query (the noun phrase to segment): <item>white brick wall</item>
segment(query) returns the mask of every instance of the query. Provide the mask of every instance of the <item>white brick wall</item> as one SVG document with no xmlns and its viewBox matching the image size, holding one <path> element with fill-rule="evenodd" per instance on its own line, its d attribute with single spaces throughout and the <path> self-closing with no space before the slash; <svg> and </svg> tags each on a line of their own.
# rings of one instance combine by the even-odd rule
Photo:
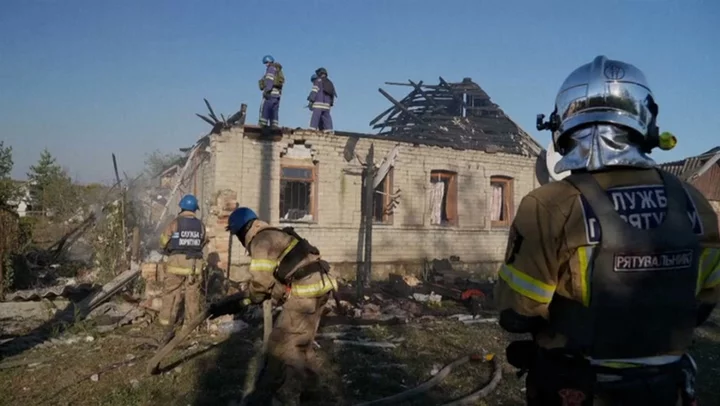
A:
<svg viewBox="0 0 720 406">
<path fill-rule="evenodd" d="M 392 224 L 373 226 L 373 263 L 416 264 L 425 259 L 440 258 L 455 255 L 468 264 L 501 262 L 506 245 L 507 228 L 493 228 L 490 224 L 488 209 L 491 176 L 500 175 L 513 178 L 514 204 L 516 209 L 523 196 L 538 186 L 534 173 L 535 158 L 496 153 L 402 144 L 394 169 L 392 190 L 402 189 L 400 203 L 394 212 Z M 298 231 L 320 249 L 326 259 L 332 263 L 355 263 L 358 259 L 358 239 L 360 220 L 361 176 L 344 173 L 343 169 L 353 169 L 359 174 L 361 167 L 357 160 L 346 162 L 342 155 L 348 137 L 301 130 L 274 140 L 262 141 L 250 133 L 244 136 L 242 128 L 211 136 L 212 158 L 207 165 L 204 190 L 207 195 L 216 196 L 222 191 L 226 191 L 223 198 L 215 199 L 206 222 L 213 240 L 209 249 L 220 253 L 222 264 L 226 261 L 228 236 L 224 229 L 229 208 L 237 200 L 241 205 L 253 208 L 265 220 L 279 225 L 279 198 L 281 153 L 288 145 L 301 140 L 310 145 L 317 162 L 317 224 L 292 224 Z M 458 173 L 458 227 L 450 227 L 429 225 L 429 190 L 431 170 L 450 170 Z M 372 141 L 375 148 L 375 164 L 379 163 L 397 142 L 365 138 L 358 141 L 355 151 L 363 160 Z M 248 260 L 241 245 L 234 241 L 232 264 L 246 264 Z M 294 148 L 306 148 L 299 144 Z"/>
</svg>

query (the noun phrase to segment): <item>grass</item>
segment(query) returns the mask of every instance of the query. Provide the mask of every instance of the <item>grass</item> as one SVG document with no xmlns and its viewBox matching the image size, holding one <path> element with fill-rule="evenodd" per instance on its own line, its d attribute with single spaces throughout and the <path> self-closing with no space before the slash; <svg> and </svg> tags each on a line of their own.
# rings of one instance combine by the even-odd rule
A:
<svg viewBox="0 0 720 406">
<path fill-rule="evenodd" d="M 72 405 L 79 404 L 116 406 L 133 405 L 225 405 L 240 398 L 248 375 L 252 376 L 259 331 L 244 331 L 224 340 L 220 336 L 200 335 L 192 337 L 162 365 L 171 370 L 159 376 L 147 376 L 144 371 L 147 359 L 156 349 L 144 343 L 143 336 L 159 338 L 163 332 L 152 326 L 141 330 L 132 328 L 101 337 L 94 341 L 28 351 L 14 359 L 50 358 L 48 362 L 38 365 L 0 370 L 0 405 Z M 326 398 L 314 405 L 351 405 L 392 395 L 420 384 L 431 377 L 431 371 L 438 370 L 458 357 L 472 353 L 494 353 L 504 359 L 504 348 L 512 337 L 493 324 L 464 325 L 456 321 L 439 318 L 414 324 L 353 329 L 344 340 L 394 341 L 398 346 L 393 349 L 353 347 L 333 344 L 332 339 L 318 339 L 321 348 L 317 351 L 324 365 L 323 385 L 326 390 Z M 720 316 L 717 311 L 710 322 L 698 331 L 696 344 L 692 351 L 699 365 L 698 390 L 701 404 L 715 404 L 720 397 Z M 489 364 L 465 364 L 453 372 L 445 381 L 425 395 L 413 400 L 412 405 L 437 405 L 470 392 L 488 382 L 491 373 Z M 503 381 L 495 391 L 479 405 L 524 405 L 523 381 L 515 377 L 512 366 L 503 365 Z M 324 327 L 321 332 L 340 332 L 340 327 Z M 89 378 L 100 371 L 96 382 Z"/>
</svg>

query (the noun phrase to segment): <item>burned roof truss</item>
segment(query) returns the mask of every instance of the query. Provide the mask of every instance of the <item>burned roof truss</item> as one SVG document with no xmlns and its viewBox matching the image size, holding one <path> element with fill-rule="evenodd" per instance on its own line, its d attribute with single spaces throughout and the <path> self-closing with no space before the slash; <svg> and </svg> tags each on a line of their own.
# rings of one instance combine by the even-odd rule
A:
<svg viewBox="0 0 720 406">
<path fill-rule="evenodd" d="M 207 99 L 203 99 L 208 110 L 208 116 L 197 113 L 195 114 L 204 121 L 212 126 L 210 133 L 213 134 L 219 134 L 222 130 L 229 129 L 235 126 L 243 126 L 245 122 L 247 106 L 246 104 L 242 104 L 240 110 L 228 118 L 226 119 L 222 113 L 219 118 L 216 116 L 214 111 Z"/>
<path fill-rule="evenodd" d="M 449 83 L 440 76 L 438 85 L 428 85 L 410 80 L 406 83 L 386 82 L 387 85 L 411 87 L 411 92 L 402 99 L 397 100 L 384 90 L 378 89 L 381 94 L 391 102 L 392 106 L 372 120 L 370 124 L 374 129 L 379 131 L 378 135 L 397 140 L 462 149 L 471 149 L 527 155 L 537 155 L 541 149 L 537 143 L 515 123 L 495 104 L 491 100 L 487 93 L 469 78 L 465 78 L 461 83 Z"/>
</svg>

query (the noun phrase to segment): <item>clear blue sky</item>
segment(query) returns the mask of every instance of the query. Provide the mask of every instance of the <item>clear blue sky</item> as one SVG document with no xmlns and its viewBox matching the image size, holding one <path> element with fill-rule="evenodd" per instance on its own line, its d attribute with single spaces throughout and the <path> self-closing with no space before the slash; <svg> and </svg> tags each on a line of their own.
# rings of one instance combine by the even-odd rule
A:
<svg viewBox="0 0 720 406">
<path fill-rule="evenodd" d="M 333 114 L 337 130 L 370 131 L 369 121 L 390 105 L 376 89 L 381 86 L 401 97 L 407 89 L 384 86 L 383 82 L 414 80 L 437 81 L 438 75 L 453 81 L 472 76 L 508 114 L 545 146 L 550 134 L 534 131 L 535 114 L 551 112 L 556 91 L 567 74 L 599 54 L 631 62 L 644 70 L 660 104 L 660 128 L 678 134 L 680 144 L 674 151 L 653 153 L 658 162 L 677 159 L 702 152 L 720 143 L 720 1 L 685 0 L 565 1 L 411 0 L 233 0 L 113 0 L 3 0 L 0 9 L 0 138 L 14 147 L 16 176 L 21 178 L 45 146 L 81 181 L 106 181 L 112 178 L 111 152 L 116 152 L 121 168 L 129 173 L 141 169 L 145 154 L 157 148 L 168 152 L 191 144 L 210 128 L 193 114 L 206 112 L 201 98 L 208 98 L 218 113 L 231 114 L 244 102 L 249 106 L 249 122 L 256 122 L 260 97 L 256 82 L 263 73 L 262 56 L 269 53 L 284 65 L 286 86 L 280 112 L 282 126 L 308 126 L 309 114 L 304 102 L 310 87 L 309 77 L 318 66 L 326 66 L 340 93 Z"/>
</svg>

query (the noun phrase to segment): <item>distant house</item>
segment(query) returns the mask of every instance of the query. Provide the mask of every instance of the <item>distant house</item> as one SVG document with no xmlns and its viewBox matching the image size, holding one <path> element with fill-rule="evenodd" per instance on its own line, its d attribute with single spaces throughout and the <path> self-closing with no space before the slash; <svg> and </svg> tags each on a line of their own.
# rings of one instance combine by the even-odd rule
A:
<svg viewBox="0 0 720 406">
<path fill-rule="evenodd" d="M 16 199 L 10 200 L 7 202 L 9 206 L 13 208 L 17 212 L 20 217 L 24 217 L 28 215 L 28 213 L 32 211 L 31 203 L 31 199 L 28 181 L 13 181 L 16 186 L 20 188 L 20 196 Z"/>
<path fill-rule="evenodd" d="M 664 163 L 660 165 L 661 168 L 677 176 L 690 183 L 694 186 L 708 199 L 720 218 L 720 145 L 702 154 L 684 159 L 679 161 Z"/>
</svg>

